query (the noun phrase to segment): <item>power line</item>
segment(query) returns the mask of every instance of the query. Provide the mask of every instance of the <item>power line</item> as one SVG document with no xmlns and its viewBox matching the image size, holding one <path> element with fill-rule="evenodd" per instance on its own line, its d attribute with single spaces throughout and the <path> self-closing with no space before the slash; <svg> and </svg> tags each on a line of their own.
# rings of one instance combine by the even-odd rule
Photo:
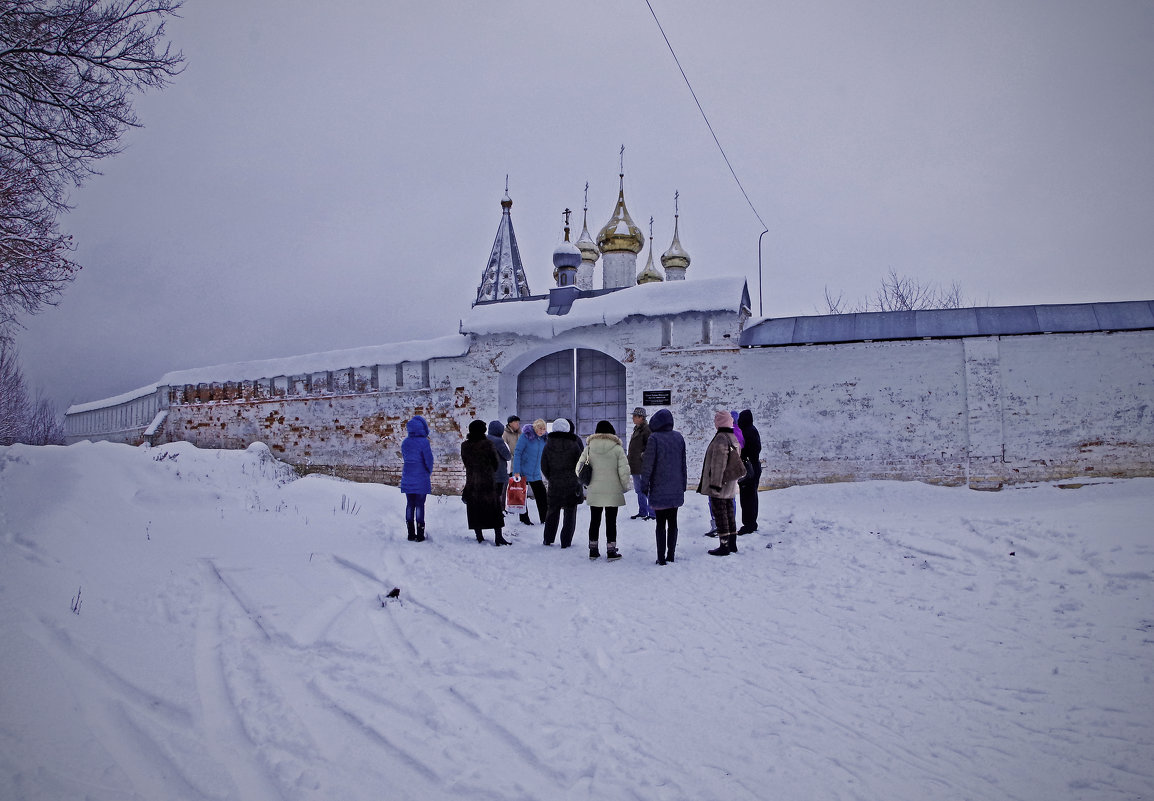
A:
<svg viewBox="0 0 1154 801">
<path fill-rule="evenodd" d="M 721 144 L 674 50 L 649 0 L 645 1 L 680 72 L 723 158 L 733 177 L 749 206 L 765 230 L 769 230 L 754 206 L 736 173 Z"/>
</svg>

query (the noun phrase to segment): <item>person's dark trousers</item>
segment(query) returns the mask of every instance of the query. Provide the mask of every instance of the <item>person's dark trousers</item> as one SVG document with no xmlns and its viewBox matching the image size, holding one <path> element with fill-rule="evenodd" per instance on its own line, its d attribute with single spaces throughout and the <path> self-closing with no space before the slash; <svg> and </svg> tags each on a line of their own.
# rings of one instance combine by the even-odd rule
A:
<svg viewBox="0 0 1154 801">
<path fill-rule="evenodd" d="M 759 509 L 759 501 L 758 490 L 761 474 L 761 466 L 759 462 L 754 466 L 753 475 L 739 485 L 739 496 L 741 511 L 741 527 L 737 533 L 743 534 L 756 531 L 758 527 L 757 520 Z"/>
<path fill-rule="evenodd" d="M 678 531 L 677 518 L 677 508 L 654 510 L 656 518 L 656 532 L 657 560 L 658 564 L 663 564 L 674 559 Z"/>
<path fill-rule="evenodd" d="M 567 548 L 571 546 L 576 524 L 576 505 L 560 507 L 549 507 L 545 518 L 544 543 L 551 546 L 556 538 L 558 525 L 560 521 L 560 543 L 562 548 Z"/>
<path fill-rule="evenodd" d="M 547 496 L 547 490 L 543 481 L 539 479 L 534 481 L 527 481 L 528 485 L 532 490 L 540 521 L 545 522 L 547 518 L 548 509 Z M 521 516 L 523 522 L 529 522 L 527 512 Z"/>
<path fill-rule="evenodd" d="M 591 552 L 598 549 L 600 522 L 604 511 L 606 530 L 606 543 L 607 551 L 611 553 L 616 552 L 617 526 L 617 519 L 618 507 L 606 507 L 590 506 L 589 547 Z"/>
</svg>

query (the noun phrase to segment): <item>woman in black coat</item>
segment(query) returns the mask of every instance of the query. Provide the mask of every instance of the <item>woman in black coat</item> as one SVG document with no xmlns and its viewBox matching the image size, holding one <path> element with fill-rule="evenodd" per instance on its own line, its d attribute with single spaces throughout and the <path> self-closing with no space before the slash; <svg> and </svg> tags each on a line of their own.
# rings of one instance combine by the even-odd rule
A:
<svg viewBox="0 0 1154 801">
<path fill-rule="evenodd" d="M 762 443 L 758 429 L 754 426 L 752 411 L 748 409 L 741 411 L 737 421 L 744 438 L 744 445 L 741 452 L 742 459 L 748 465 L 749 473 L 739 484 L 742 525 L 737 534 L 743 534 L 754 532 L 758 529 L 757 519 L 759 510 L 758 493 L 762 471 L 761 462 Z"/>
<path fill-rule="evenodd" d="M 503 520 L 504 516 L 494 490 L 495 476 L 499 466 L 499 458 L 493 444 L 486 435 L 487 428 L 484 422 L 477 420 L 470 424 L 467 437 L 461 446 L 461 457 L 467 475 L 462 497 L 466 505 L 468 525 L 474 532 L 478 543 L 484 542 L 483 529 L 490 528 L 495 529 L 495 546 L 511 544 L 502 537 Z"/>
<path fill-rule="evenodd" d="M 562 549 L 571 546 L 576 524 L 576 509 L 583 499 L 582 487 L 577 476 L 576 467 L 584 447 L 579 437 L 570 430 L 571 426 L 567 420 L 560 418 L 553 422 L 553 431 L 549 434 L 542 452 L 541 463 L 541 472 L 547 484 L 547 512 L 544 534 L 544 545 L 552 545 L 556 537 L 559 519 L 564 514 L 560 537 Z"/>
</svg>

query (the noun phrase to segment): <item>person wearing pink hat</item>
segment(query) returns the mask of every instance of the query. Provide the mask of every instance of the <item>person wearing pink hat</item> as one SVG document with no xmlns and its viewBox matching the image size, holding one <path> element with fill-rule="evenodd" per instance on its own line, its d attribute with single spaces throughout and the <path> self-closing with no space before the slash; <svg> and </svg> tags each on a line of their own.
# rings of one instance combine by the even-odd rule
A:
<svg viewBox="0 0 1154 801">
<path fill-rule="evenodd" d="M 697 491 L 709 497 L 711 512 L 716 522 L 719 545 L 707 553 L 719 556 L 737 553 L 737 531 L 734 502 L 738 492 L 738 482 L 745 474 L 745 467 L 741 457 L 741 449 L 733 430 L 734 422 L 729 410 L 716 411 L 714 421 L 716 432 L 706 451 L 701 478 Z"/>
</svg>

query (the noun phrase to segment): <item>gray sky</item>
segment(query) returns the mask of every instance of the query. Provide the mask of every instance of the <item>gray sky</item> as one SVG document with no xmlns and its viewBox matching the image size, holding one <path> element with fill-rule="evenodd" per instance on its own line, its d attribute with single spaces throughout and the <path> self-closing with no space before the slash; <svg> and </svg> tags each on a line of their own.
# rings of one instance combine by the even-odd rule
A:
<svg viewBox="0 0 1154 801">
<path fill-rule="evenodd" d="M 746 274 L 756 306 L 758 221 L 729 173 L 643 0 L 587 0 L 581 3 L 339 0 L 190 0 L 169 31 L 189 63 L 172 87 L 137 100 L 144 127 L 74 198 L 63 228 L 74 235 L 83 269 L 58 306 L 29 319 L 18 340 L 27 378 L 63 407 L 128 391 L 171 370 L 451 334 L 470 305 L 495 235 L 508 173 L 514 224 L 533 293 L 548 290 L 563 207 L 580 211 L 589 181 L 589 227 L 595 233 L 608 220 L 616 200 L 619 146 L 625 144 L 625 201 L 645 232 L 652 215 L 658 256 L 672 240 L 673 191 L 681 191 L 681 241 L 693 259 L 687 278 Z M 876 289 L 889 268 L 927 282 L 959 282 L 972 303 L 998 305 L 1154 298 L 1154 7 L 1148 0 L 876 0 L 725 0 L 651 0 L 717 134 L 769 233 L 763 239 L 765 315 L 821 313 L 825 288 L 856 302 Z"/>
</svg>

